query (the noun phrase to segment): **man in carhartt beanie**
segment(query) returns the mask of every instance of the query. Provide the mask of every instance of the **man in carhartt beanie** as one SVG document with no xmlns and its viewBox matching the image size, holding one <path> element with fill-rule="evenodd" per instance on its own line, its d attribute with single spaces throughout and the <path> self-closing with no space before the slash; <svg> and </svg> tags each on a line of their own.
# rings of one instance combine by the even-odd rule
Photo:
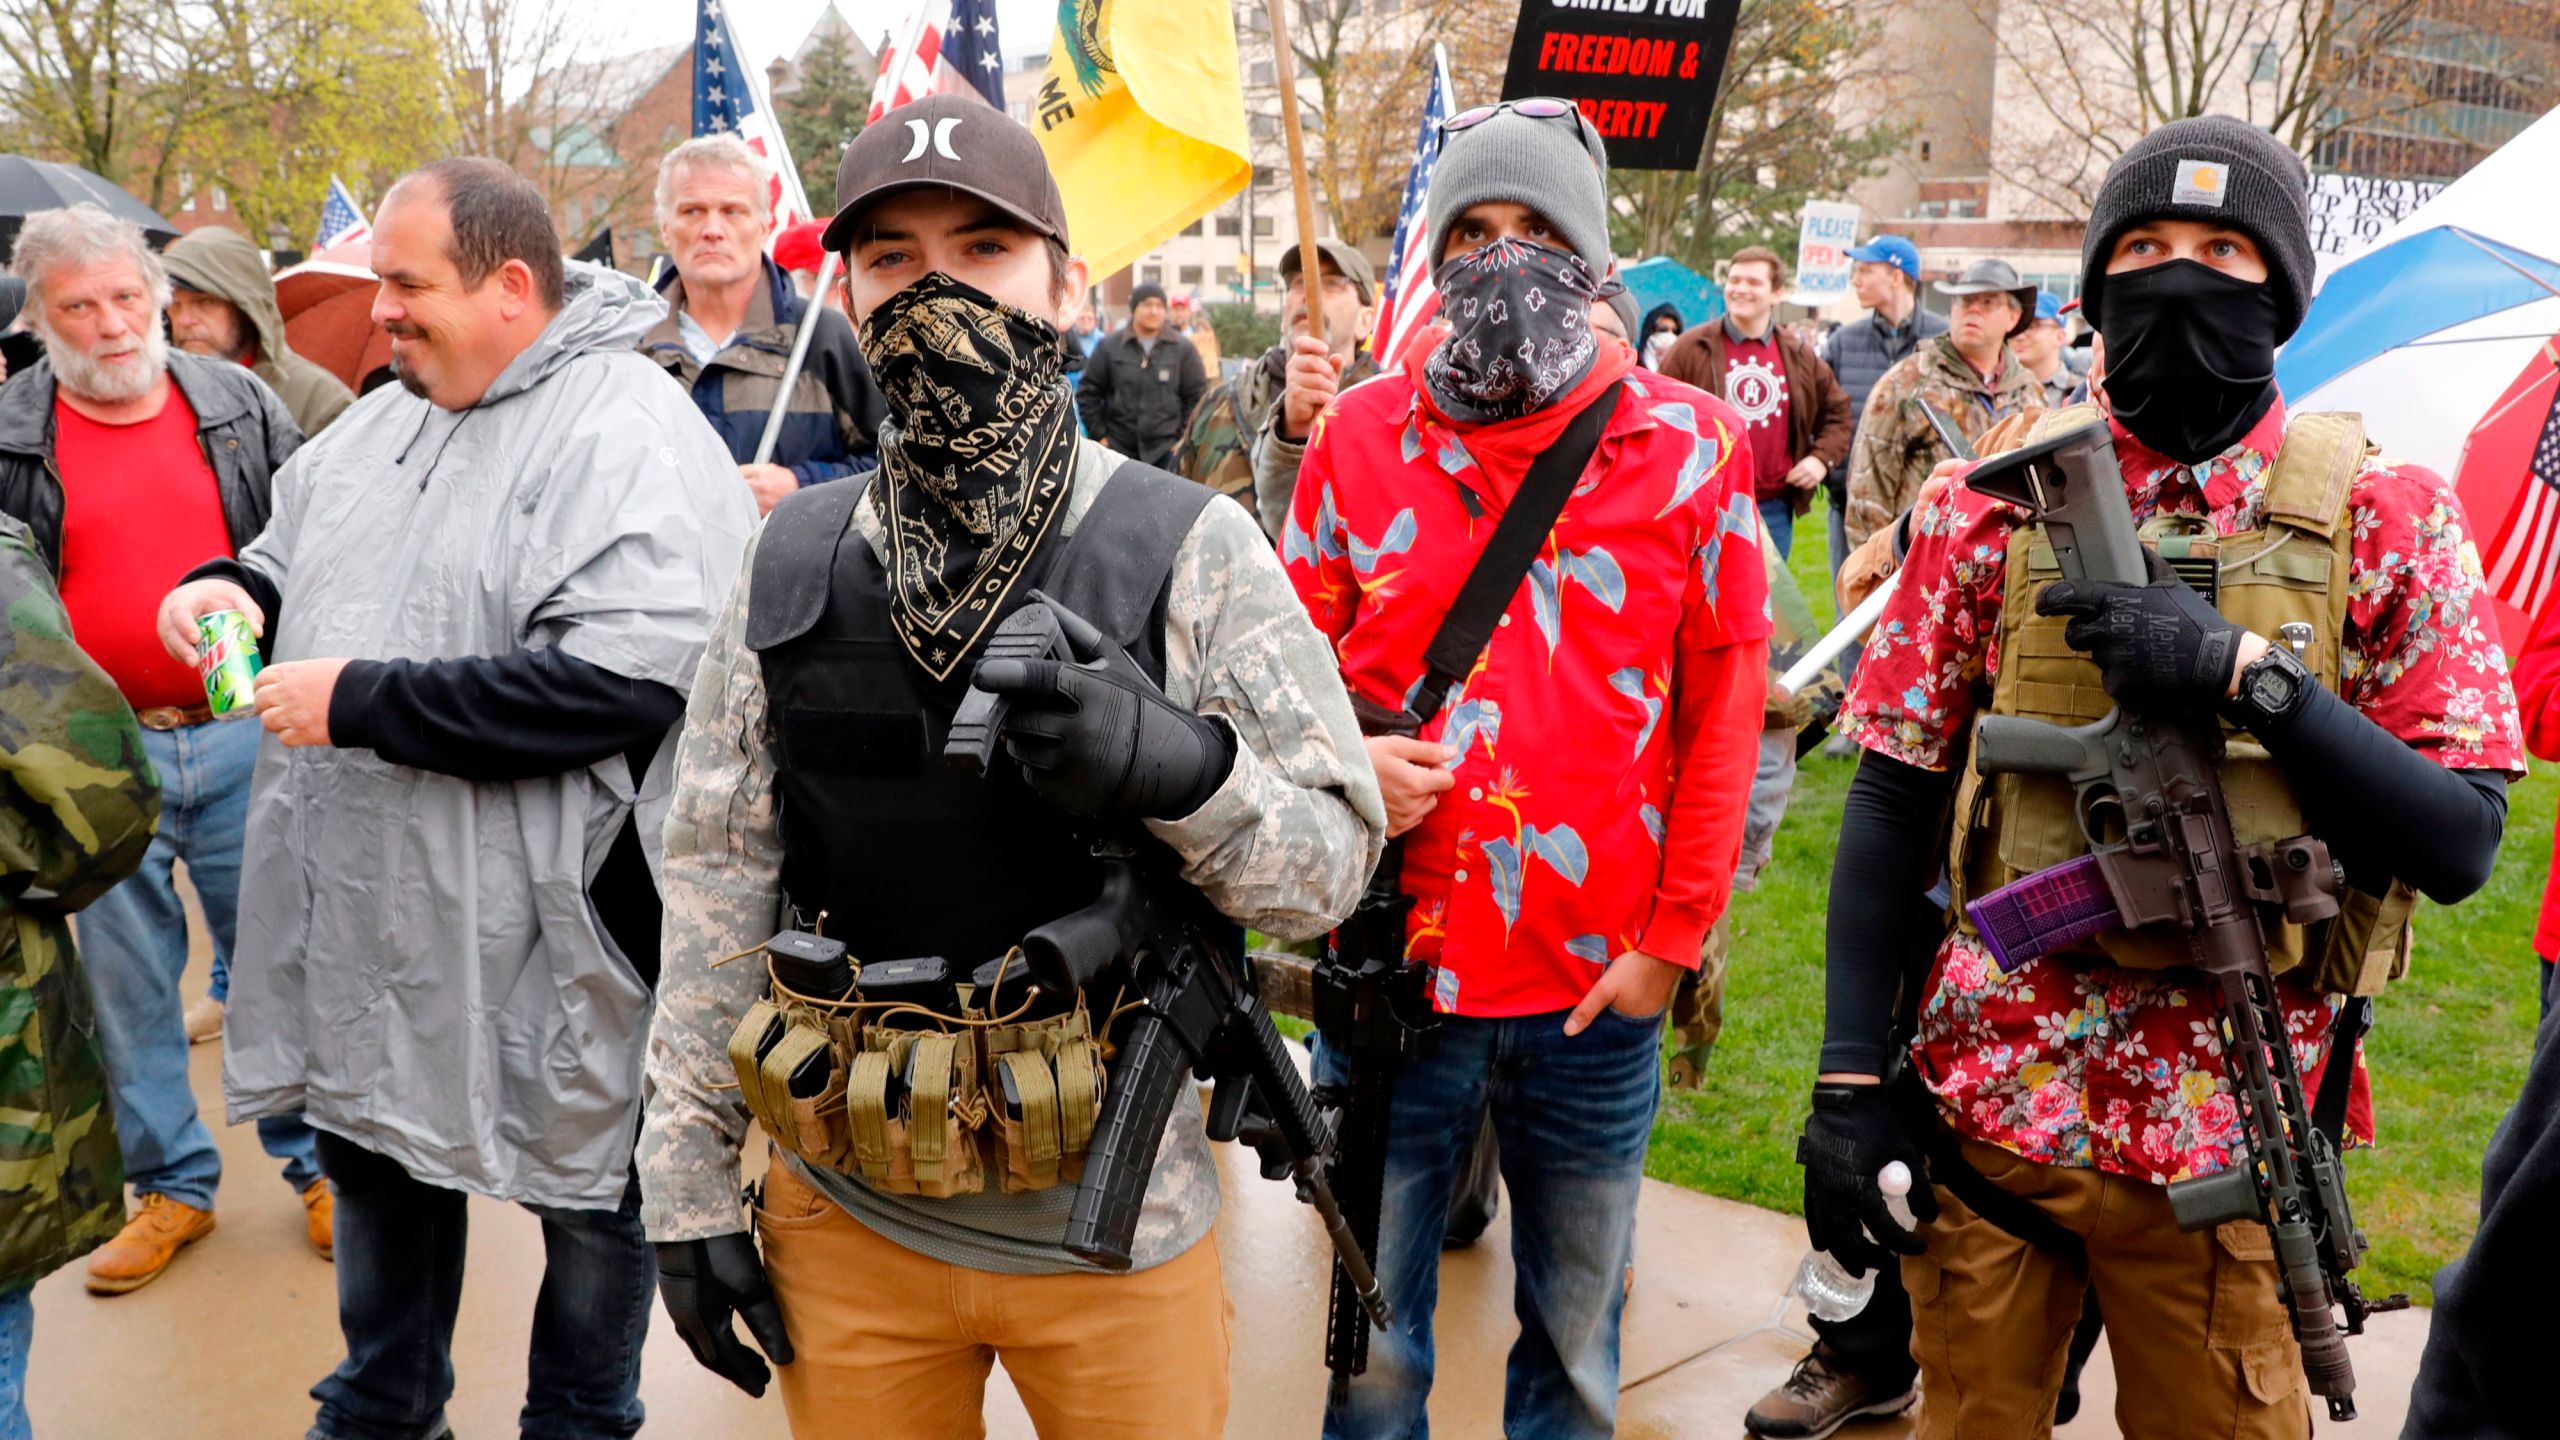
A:
<svg viewBox="0 0 2560 1440">
<path fill-rule="evenodd" d="M 1605 146 L 1596 134 L 1570 114 L 1545 119 L 1506 110 L 1448 136 L 1432 173 L 1426 212 L 1430 262 L 1435 268 L 1445 253 L 1449 230 L 1470 206 L 1491 201 L 1507 201 L 1531 207 L 1553 223 L 1568 248 L 1581 257 L 1595 275 L 1608 275 L 1612 260 L 1608 221 Z"/>
<path fill-rule="evenodd" d="M 2105 271 L 2119 236 L 2140 222 L 2168 218 L 2227 224 L 2250 235 L 2265 260 L 2279 315 L 2279 344 L 2297 329 L 2310 300 L 2316 270 L 2307 223 L 2308 172 L 2299 157 L 2267 131 L 2229 116 L 2204 116 L 2173 121 L 2154 130 L 2126 150 L 2108 170 L 2085 230 L 2081 313 L 2101 334 Z"/>
</svg>

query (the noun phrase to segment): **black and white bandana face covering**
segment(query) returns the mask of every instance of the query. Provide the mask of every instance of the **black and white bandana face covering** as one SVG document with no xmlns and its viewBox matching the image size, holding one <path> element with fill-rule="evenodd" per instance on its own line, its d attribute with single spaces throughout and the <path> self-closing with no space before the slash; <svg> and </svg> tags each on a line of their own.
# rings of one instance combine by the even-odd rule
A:
<svg viewBox="0 0 2560 1440">
<path fill-rule="evenodd" d="M 946 679 L 976 651 L 1013 589 L 1025 579 L 1066 507 L 1074 458 L 1075 423 L 1063 372 L 1064 342 L 1055 326 L 936 271 L 896 294 L 861 327 L 861 348 L 884 395 L 888 411 L 879 442 L 881 467 L 870 496 L 888 533 L 886 562 L 894 627 L 909 655 L 934 680 Z"/>
<path fill-rule="evenodd" d="M 1578 254 L 1508 237 L 1442 263 L 1435 277 L 1441 314 L 1451 331 L 1424 363 L 1424 381 L 1435 406 L 1453 421 L 1487 423 L 1525 416 L 1568 392 L 1590 371 L 1598 350 L 1590 322 L 1590 305 L 1623 289 L 1617 281 L 1596 276 Z"/>
</svg>

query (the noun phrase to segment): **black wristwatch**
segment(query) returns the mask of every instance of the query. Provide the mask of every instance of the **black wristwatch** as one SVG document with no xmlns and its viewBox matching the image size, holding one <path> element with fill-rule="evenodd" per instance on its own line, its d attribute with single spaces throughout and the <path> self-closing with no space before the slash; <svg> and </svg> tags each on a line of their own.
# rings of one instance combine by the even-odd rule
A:
<svg viewBox="0 0 2560 1440">
<path fill-rule="evenodd" d="M 2235 723 L 2257 735 L 2281 728 L 2307 705 L 2318 688 L 2318 680 L 2291 650 L 2281 643 L 2271 643 L 2263 654 L 2241 670 L 2237 692 L 2227 703 L 2227 715 Z"/>
</svg>

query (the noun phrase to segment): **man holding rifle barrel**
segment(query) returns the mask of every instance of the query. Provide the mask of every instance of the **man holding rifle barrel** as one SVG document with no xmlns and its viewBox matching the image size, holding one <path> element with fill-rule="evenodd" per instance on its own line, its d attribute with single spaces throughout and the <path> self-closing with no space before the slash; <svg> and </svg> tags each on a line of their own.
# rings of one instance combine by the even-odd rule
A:
<svg viewBox="0 0 2560 1440">
<path fill-rule="evenodd" d="M 1000 1357 L 1043 1436 L 1211 1439 L 1224 1428 L 1230 1312 L 1210 1231 L 1220 1199 L 1190 1069 L 1251 1070 L 1261 1114 L 1320 1211 L 1322 1128 L 1244 987 L 1240 925 L 1288 938 L 1317 934 L 1350 912 L 1382 843 L 1385 810 L 1333 662 L 1252 516 L 1202 488 L 1077 437 L 1059 327 L 1086 288 L 1044 154 L 1029 130 L 971 97 L 936 96 L 899 109 L 846 147 L 826 246 L 847 255 L 845 299 L 887 403 L 877 475 L 785 496 L 762 531 L 694 685 L 665 844 L 666 948 L 638 1167 L 670 1314 L 702 1363 L 756 1395 L 770 1373 L 732 1328 L 740 1318 L 773 1362 L 798 1435 L 978 1436 L 984 1380 Z M 752 1113 L 776 1142 L 748 1230 L 737 1153 Z M 1254 1130 L 1223 1082 L 1209 1131 Z M 1016 654 L 1026 621 L 1063 642 Z"/>
<path fill-rule="evenodd" d="M 2448 482 L 2373 454 L 2353 415 L 2286 415 L 2273 378 L 2273 351 L 2300 323 L 2313 276 L 2302 164 L 2263 130 L 2212 116 L 2161 126 L 2109 170 L 2084 242 L 2084 309 L 2107 339 L 2109 414 L 2075 407 L 2040 421 L 2026 450 L 1989 460 L 1913 513 L 1905 580 L 1874 631 L 1842 723 L 1868 753 L 1846 800 L 1830 918 L 1826 1035 L 1801 1158 L 1812 1241 L 1853 1266 L 1900 1260 L 1913 1305 L 1926 1437 L 2044 1434 L 2086 1288 L 2105 1310 L 2127 1436 L 2304 1436 L 2314 1393 L 2339 1420 L 2355 1413 L 2343 1340 L 2372 1308 L 2347 1277 L 2362 1249 L 2337 1163 L 2347 1076 L 2375 994 L 2404 968 L 2415 894 L 2454 903 L 2487 880 L 2523 750 L 2468 522 Z M 1877 1181 L 1885 1164 L 1924 1162 L 1933 1182 L 1910 1195 L 1916 1228 L 1895 1223 Z M 1928 890 L 1944 867 L 1950 909 L 1878 902 Z"/>
</svg>

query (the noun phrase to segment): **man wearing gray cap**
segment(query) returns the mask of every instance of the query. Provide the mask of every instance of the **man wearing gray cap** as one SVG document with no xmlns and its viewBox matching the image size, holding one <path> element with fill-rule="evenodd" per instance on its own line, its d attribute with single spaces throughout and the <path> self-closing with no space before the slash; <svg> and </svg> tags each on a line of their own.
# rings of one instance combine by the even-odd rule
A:
<svg viewBox="0 0 2560 1440">
<path fill-rule="evenodd" d="M 1250 431 L 1254 504 L 1266 531 L 1276 539 L 1289 511 L 1308 436 L 1315 420 L 1340 392 L 1379 373 L 1369 346 L 1377 315 L 1375 274 L 1366 257 L 1345 241 L 1329 238 L 1319 241 L 1320 295 L 1325 334 L 1321 342 L 1308 334 L 1308 287 L 1302 282 L 1302 249 L 1291 246 L 1279 263 L 1283 284 L 1283 342 L 1265 354 L 1255 372 L 1263 402 Z"/>
<path fill-rule="evenodd" d="M 797 1433 L 976 1436 L 989 1367 L 1000 1359 L 1043 1436 L 1211 1439 L 1226 1421 L 1229 1312 L 1211 1231 L 1220 1193 L 1198 1106 L 1176 1103 L 1161 1130 L 1121 1272 L 1066 1248 L 1103 1081 L 1091 1039 L 1129 1036 L 1116 1009 L 1011 979 L 1002 1020 L 961 1017 L 953 974 L 992 995 L 1025 934 L 1089 905 L 1103 881 L 1095 836 L 1126 841 L 1142 885 L 1165 903 L 1214 910 L 1241 967 L 1241 927 L 1305 939 L 1347 915 L 1382 847 L 1384 810 L 1333 660 L 1252 518 L 1205 489 L 1076 435 L 1060 327 L 1086 286 L 1044 152 L 1027 129 L 972 97 L 933 97 L 893 111 L 845 149 L 826 246 L 848 256 L 844 298 L 886 402 L 877 473 L 785 496 L 764 525 L 696 678 L 665 841 L 666 946 L 638 1168 L 668 1310 L 699 1361 L 755 1395 L 771 1373 L 732 1328 L 741 1318 L 772 1362 Z M 899 963 L 916 1003 L 820 1034 L 805 1017 L 819 984 L 762 952 L 783 928 L 819 933 L 858 961 Z M 984 658 L 990 635 L 1036 596 L 1072 607 L 1127 656 L 1127 666 Z M 984 778 L 953 773 L 941 752 L 972 682 L 1012 701 Z M 776 1113 L 759 1038 L 776 1002 L 790 1007 L 816 1082 Z M 752 1114 L 775 1143 L 751 1218 L 740 1202 L 740 1150 Z M 890 981 L 870 962 L 826 993 L 882 1005 Z"/>
<path fill-rule="evenodd" d="M 1852 549 L 1909 508 L 1935 464 L 1952 457 L 1922 407 L 1934 408 L 1971 442 L 2008 415 L 2042 404 L 2042 389 L 2010 351 L 2008 341 L 2034 319 L 2035 292 L 2006 261 L 1976 261 L 1956 281 L 1937 281 L 1932 288 L 1952 301 L 1949 333 L 1926 340 L 1875 384 L 1860 422 L 1851 458 L 1845 538 Z"/>
</svg>

